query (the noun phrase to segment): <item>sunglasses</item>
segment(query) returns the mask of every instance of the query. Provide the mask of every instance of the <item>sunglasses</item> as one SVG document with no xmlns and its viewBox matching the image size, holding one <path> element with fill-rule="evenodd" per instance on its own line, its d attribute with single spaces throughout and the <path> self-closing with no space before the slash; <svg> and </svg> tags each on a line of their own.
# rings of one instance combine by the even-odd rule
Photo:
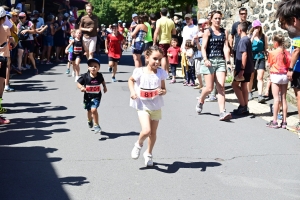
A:
<svg viewBox="0 0 300 200">
<path fill-rule="evenodd" d="M 238 13 L 241 15 L 247 15 L 247 13 Z"/>
<path fill-rule="evenodd" d="M 88 66 L 91 68 L 98 68 L 98 66 Z"/>
<path fill-rule="evenodd" d="M 24 19 L 26 17 L 19 17 L 20 20 Z"/>
<path fill-rule="evenodd" d="M 198 26 L 202 26 L 202 24 L 198 24 Z"/>
</svg>

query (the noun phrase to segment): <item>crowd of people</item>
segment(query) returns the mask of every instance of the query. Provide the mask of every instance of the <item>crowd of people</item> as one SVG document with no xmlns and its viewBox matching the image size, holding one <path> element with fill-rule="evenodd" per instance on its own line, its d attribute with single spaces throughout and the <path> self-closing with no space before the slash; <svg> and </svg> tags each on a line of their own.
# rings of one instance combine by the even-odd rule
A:
<svg viewBox="0 0 300 200">
<path fill-rule="evenodd" d="M 176 84 L 177 68 L 180 67 L 184 76 L 183 86 L 193 87 L 199 90 L 200 95 L 197 99 L 196 111 L 199 115 L 203 110 L 205 102 L 217 101 L 220 113 L 219 118 L 222 122 L 231 119 L 232 115 L 249 115 L 248 101 L 253 100 L 253 82 L 257 80 L 258 95 L 257 100 L 260 104 L 265 102 L 263 83 L 264 74 L 268 69 L 270 73 L 269 81 L 274 99 L 273 118 L 266 126 L 273 128 L 288 128 L 295 131 L 300 132 L 300 122 L 292 126 L 287 127 L 287 107 L 286 96 L 288 83 L 290 80 L 298 101 L 298 111 L 300 115 L 300 29 L 298 13 L 300 12 L 300 3 L 295 0 L 282 0 L 278 6 L 277 15 L 281 28 L 287 30 L 289 36 L 292 40 L 292 47 L 290 53 L 284 46 L 285 36 L 277 34 L 272 37 L 273 48 L 270 50 L 268 43 L 269 39 L 263 32 L 262 25 L 259 20 L 247 21 L 247 8 L 239 8 L 240 20 L 233 24 L 230 33 L 221 25 L 223 14 L 219 11 L 211 11 L 206 18 L 201 18 L 194 24 L 193 16 L 189 14 L 184 15 L 184 28 L 180 27 L 178 17 L 168 18 L 168 8 L 161 8 L 159 18 L 154 14 L 132 14 L 132 22 L 128 27 L 121 20 L 105 28 L 104 24 L 98 27 L 98 18 L 93 13 L 93 7 L 90 3 L 85 6 L 86 15 L 77 16 L 69 4 L 69 0 L 65 0 L 59 8 L 59 14 L 55 16 L 51 14 L 46 16 L 46 24 L 36 10 L 29 15 L 18 8 L 9 11 L 4 7 L 0 7 L 0 81 L 4 84 L 0 84 L 0 114 L 6 113 L 6 109 L 1 106 L 3 91 L 14 91 L 9 85 L 10 65 L 20 75 L 27 67 L 30 62 L 34 74 L 38 74 L 38 68 L 36 63 L 52 64 L 51 57 L 58 63 L 64 60 L 68 61 L 66 74 L 70 73 L 71 66 L 79 89 L 84 93 L 84 103 L 88 118 L 88 126 L 97 132 L 101 132 L 97 112 L 101 99 L 101 84 L 104 92 L 108 91 L 102 74 L 98 72 L 100 68 L 100 61 L 93 56 L 102 48 L 108 56 L 109 71 L 112 75 L 112 82 L 117 82 L 116 76 L 118 64 L 122 56 L 122 52 L 129 47 L 132 51 L 135 68 L 132 75 L 128 81 L 130 92 L 130 105 L 137 110 L 142 129 L 138 140 L 134 145 L 131 155 L 134 160 L 138 158 L 145 139 L 148 138 L 148 148 L 144 155 L 146 166 L 153 166 L 152 152 L 156 139 L 156 132 L 161 115 L 161 108 L 164 104 L 162 96 L 166 94 L 166 79 L 170 79 L 170 84 Z M 232 72 L 233 76 L 232 88 L 237 97 L 239 104 L 238 108 L 228 113 L 225 107 L 225 84 L 226 76 Z M 87 57 L 88 72 L 80 75 L 80 63 L 84 55 Z M 8 124 L 10 120 L 0 117 L 0 124 Z M 142 54 L 145 58 L 145 67 L 143 67 Z"/>
</svg>

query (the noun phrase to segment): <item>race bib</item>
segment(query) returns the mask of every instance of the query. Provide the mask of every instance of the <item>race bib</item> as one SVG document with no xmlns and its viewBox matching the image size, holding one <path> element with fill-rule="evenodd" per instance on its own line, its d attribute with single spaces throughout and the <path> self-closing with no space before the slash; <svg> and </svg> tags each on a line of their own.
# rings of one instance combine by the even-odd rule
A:
<svg viewBox="0 0 300 200">
<path fill-rule="evenodd" d="M 157 88 L 155 89 L 146 89 L 140 88 L 140 99 L 145 100 L 151 100 L 157 97 L 158 96 L 158 92 Z"/>
<path fill-rule="evenodd" d="M 293 40 L 292 41 L 292 46 L 299 47 L 300 47 L 300 41 L 298 38 L 297 40 L 295 39 Z"/>
<path fill-rule="evenodd" d="M 100 85 L 86 85 L 86 93 L 97 94 L 99 93 L 101 89 Z"/>
<path fill-rule="evenodd" d="M 78 47 L 74 46 L 74 52 L 82 52 L 82 47 Z"/>
</svg>

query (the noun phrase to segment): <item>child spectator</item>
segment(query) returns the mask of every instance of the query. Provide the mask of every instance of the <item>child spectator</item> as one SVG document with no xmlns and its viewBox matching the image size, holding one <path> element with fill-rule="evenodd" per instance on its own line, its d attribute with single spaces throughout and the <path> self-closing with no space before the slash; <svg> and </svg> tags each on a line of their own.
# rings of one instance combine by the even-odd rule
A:
<svg viewBox="0 0 300 200">
<path fill-rule="evenodd" d="M 171 80 L 170 84 L 176 83 L 176 68 L 178 64 L 178 54 L 181 52 L 180 47 L 177 46 L 178 42 L 177 38 L 172 38 L 171 42 L 171 46 L 167 51 L 168 59 L 170 64 L 172 76 L 172 80 Z"/>
<path fill-rule="evenodd" d="M 186 71 L 187 81 L 185 85 L 191 86 L 195 86 L 195 73 L 194 58 L 194 54 L 192 42 L 191 40 L 186 40 L 185 48 L 186 50 L 187 63 L 187 67 Z"/>
</svg>

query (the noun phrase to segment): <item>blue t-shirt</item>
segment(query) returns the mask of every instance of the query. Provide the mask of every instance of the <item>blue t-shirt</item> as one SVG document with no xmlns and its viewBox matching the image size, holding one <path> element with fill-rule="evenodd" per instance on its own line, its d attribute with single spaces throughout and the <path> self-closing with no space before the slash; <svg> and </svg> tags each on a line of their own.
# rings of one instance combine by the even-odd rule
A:
<svg viewBox="0 0 300 200">
<path fill-rule="evenodd" d="M 262 35 L 261 39 L 257 41 L 258 40 L 253 40 L 252 44 L 253 58 L 256 59 L 263 59 L 264 57 L 264 53 L 263 53 L 265 45 L 264 42 L 264 35 Z"/>
<path fill-rule="evenodd" d="M 69 49 L 68 51 L 71 53 L 73 52 L 73 46 L 75 45 L 72 45 Z M 74 40 L 74 38 L 73 37 L 69 37 L 69 40 Z"/>
<path fill-rule="evenodd" d="M 300 48 L 300 45 L 297 44 L 300 44 L 300 37 L 296 37 L 292 39 L 292 42 L 291 55 L 292 53 L 295 48 L 296 47 Z M 300 72 L 300 56 L 299 56 L 297 61 L 296 62 L 294 67 L 294 71 L 299 72 Z"/>
</svg>

